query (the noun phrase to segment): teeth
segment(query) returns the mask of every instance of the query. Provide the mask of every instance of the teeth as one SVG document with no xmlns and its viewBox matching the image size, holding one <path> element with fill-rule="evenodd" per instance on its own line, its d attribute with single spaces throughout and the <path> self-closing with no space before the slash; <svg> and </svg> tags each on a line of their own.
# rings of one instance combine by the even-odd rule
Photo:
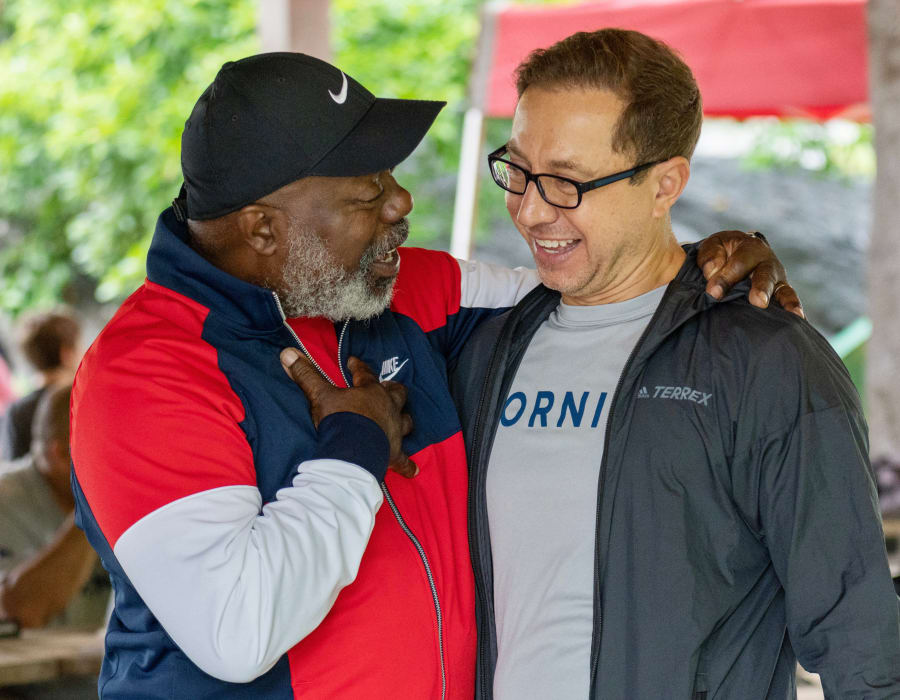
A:
<svg viewBox="0 0 900 700">
<path fill-rule="evenodd" d="M 546 240 L 534 239 L 536 245 L 546 249 L 554 249 L 560 247 L 565 247 L 574 243 L 575 239 L 567 240 Z"/>
</svg>

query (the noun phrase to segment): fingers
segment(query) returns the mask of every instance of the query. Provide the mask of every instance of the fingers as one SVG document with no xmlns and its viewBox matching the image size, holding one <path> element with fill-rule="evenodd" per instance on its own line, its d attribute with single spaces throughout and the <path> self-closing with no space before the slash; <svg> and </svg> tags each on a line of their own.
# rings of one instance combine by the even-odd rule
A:
<svg viewBox="0 0 900 700">
<path fill-rule="evenodd" d="M 753 235 L 738 231 L 720 231 L 704 239 L 698 251 L 697 262 L 708 281 L 706 292 L 719 300 L 738 282 L 750 275 L 752 287 L 749 296 L 750 302 L 757 307 L 766 308 L 772 300 L 788 311 L 805 319 L 801 301 L 795 290 L 788 284 L 784 268 L 761 234 Z"/>
<path fill-rule="evenodd" d="M 409 479 L 418 474 L 418 467 L 402 452 L 402 438 L 413 431 L 413 420 L 403 409 L 407 399 L 407 389 L 402 385 L 394 381 L 379 382 L 367 364 L 355 357 L 348 358 L 348 367 L 352 374 L 353 387 L 345 389 L 335 387 L 323 376 L 307 357 L 294 348 L 286 348 L 279 354 L 282 365 L 288 375 L 306 394 L 313 423 L 317 429 L 322 419 L 334 413 L 351 412 L 373 420 L 384 431 L 391 447 L 390 468 Z"/>
<path fill-rule="evenodd" d="M 412 478 L 419 474 L 419 469 L 417 465 L 402 452 L 399 456 L 390 463 L 389 468 L 402 476 L 406 478 Z"/>
<path fill-rule="evenodd" d="M 357 387 L 363 386 L 377 382 L 377 378 L 368 365 L 358 358 L 351 355 L 348 359 L 347 365 L 351 372 L 352 378 L 352 386 Z"/>
<path fill-rule="evenodd" d="M 772 295 L 773 300 L 783 308 L 788 311 L 800 317 L 805 319 L 805 313 L 798 295 L 791 285 L 786 282 L 777 283 Z"/>
<path fill-rule="evenodd" d="M 697 255 L 697 264 L 701 268 L 706 279 L 710 280 L 715 273 L 724 265 L 728 254 L 719 234 L 714 234 L 707 238 L 702 242 Z"/>
<path fill-rule="evenodd" d="M 729 246 L 721 246 L 728 256 L 719 269 L 711 273 L 706 289 L 707 293 L 718 299 L 723 297 L 733 285 L 748 277 L 751 272 L 765 266 L 761 279 L 764 284 L 768 283 L 765 276 L 769 277 L 773 283 L 784 279 L 782 267 L 780 276 L 776 273 L 780 266 L 770 249 L 762 240 L 742 233 L 743 238 L 730 241 Z M 771 289 L 767 289 L 765 300 L 763 307 L 767 305 Z M 707 266 L 702 269 L 707 274 Z M 758 294 L 757 300 L 762 301 Z"/>
<path fill-rule="evenodd" d="M 304 392 L 310 400 L 324 388 L 332 387 L 323 376 L 316 370 L 307 357 L 303 355 L 295 348 L 284 348 L 279 355 L 283 367 L 288 375 Z"/>
<path fill-rule="evenodd" d="M 772 295 L 777 284 L 783 284 L 773 266 L 770 262 L 764 262 L 757 266 L 750 275 L 751 285 L 751 290 L 748 295 L 750 303 L 760 308 L 767 308 L 771 299 Z"/>
<path fill-rule="evenodd" d="M 407 390 L 405 386 L 395 381 L 387 380 L 380 383 L 385 388 L 395 405 L 398 409 L 402 409 L 407 400 Z"/>
<path fill-rule="evenodd" d="M 702 241 L 698 250 L 697 263 L 702 270 L 707 280 L 711 279 L 726 263 L 729 257 L 742 241 L 753 236 L 742 231 L 734 230 L 725 230 L 714 233 Z"/>
</svg>

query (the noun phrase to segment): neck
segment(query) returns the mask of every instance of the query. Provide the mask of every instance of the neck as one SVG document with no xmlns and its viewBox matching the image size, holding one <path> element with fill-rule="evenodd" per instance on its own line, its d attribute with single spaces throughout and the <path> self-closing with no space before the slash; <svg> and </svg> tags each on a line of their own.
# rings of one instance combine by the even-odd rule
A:
<svg viewBox="0 0 900 700">
<path fill-rule="evenodd" d="M 48 370 L 43 370 L 40 374 L 43 386 L 47 386 L 60 384 L 65 384 L 73 378 L 73 370 L 70 368 L 65 366 L 61 366 L 56 368 Z"/>
<path fill-rule="evenodd" d="M 642 295 L 668 283 L 676 276 L 684 261 L 686 255 L 669 228 L 664 235 L 653 237 L 651 244 L 639 256 L 628 256 L 628 252 L 620 252 L 617 259 L 612 259 L 606 267 L 605 274 L 608 278 L 582 293 L 576 293 L 572 295 L 562 294 L 562 302 L 571 305 L 596 305 L 620 302 Z"/>
</svg>

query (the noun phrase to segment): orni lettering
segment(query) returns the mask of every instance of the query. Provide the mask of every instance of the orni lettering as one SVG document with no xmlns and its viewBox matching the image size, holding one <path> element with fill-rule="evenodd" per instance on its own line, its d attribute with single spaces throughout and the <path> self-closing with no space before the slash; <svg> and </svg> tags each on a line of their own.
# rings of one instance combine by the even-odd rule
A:
<svg viewBox="0 0 900 700">
<path fill-rule="evenodd" d="M 516 424 L 520 421 L 527 422 L 527 426 L 543 428 L 550 427 L 584 427 L 597 428 L 607 399 L 607 392 L 594 393 L 587 391 L 578 394 L 569 390 L 562 394 L 546 390 L 540 390 L 531 398 L 521 391 L 517 391 L 511 394 L 506 401 L 500 419 L 501 425 L 508 427 Z"/>
</svg>

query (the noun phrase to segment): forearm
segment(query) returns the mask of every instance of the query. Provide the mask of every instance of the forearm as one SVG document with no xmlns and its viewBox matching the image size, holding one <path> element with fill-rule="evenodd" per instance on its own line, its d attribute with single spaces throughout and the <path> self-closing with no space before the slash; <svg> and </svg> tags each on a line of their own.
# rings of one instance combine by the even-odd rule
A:
<svg viewBox="0 0 900 700">
<path fill-rule="evenodd" d="M 285 652 L 315 628 L 327 614 L 341 589 L 354 580 L 382 499 L 377 470 L 356 466 L 367 458 L 350 454 L 335 443 L 357 445 L 357 451 L 373 452 L 369 445 L 384 434 L 371 423 L 371 434 L 356 422 L 352 431 L 330 428 L 323 423 L 326 444 L 318 455 L 331 454 L 343 459 L 323 458 L 301 463 L 291 486 L 278 491 L 276 499 L 263 507 L 258 490 L 250 486 L 223 487 L 183 498 L 145 516 L 120 537 L 113 550 L 134 587 L 168 633 L 195 664 L 214 677 L 233 682 L 247 682 L 267 671 Z M 376 444 L 375 448 L 382 478 L 387 459 L 386 447 Z"/>
<path fill-rule="evenodd" d="M 53 541 L 36 555 L 10 572 L 0 587 L 0 605 L 2 616 L 14 619 L 23 627 L 42 627 L 65 608 L 68 603 L 84 586 L 97 560 L 96 554 L 81 531 L 75 525 L 71 513 L 58 531 Z"/>
</svg>

